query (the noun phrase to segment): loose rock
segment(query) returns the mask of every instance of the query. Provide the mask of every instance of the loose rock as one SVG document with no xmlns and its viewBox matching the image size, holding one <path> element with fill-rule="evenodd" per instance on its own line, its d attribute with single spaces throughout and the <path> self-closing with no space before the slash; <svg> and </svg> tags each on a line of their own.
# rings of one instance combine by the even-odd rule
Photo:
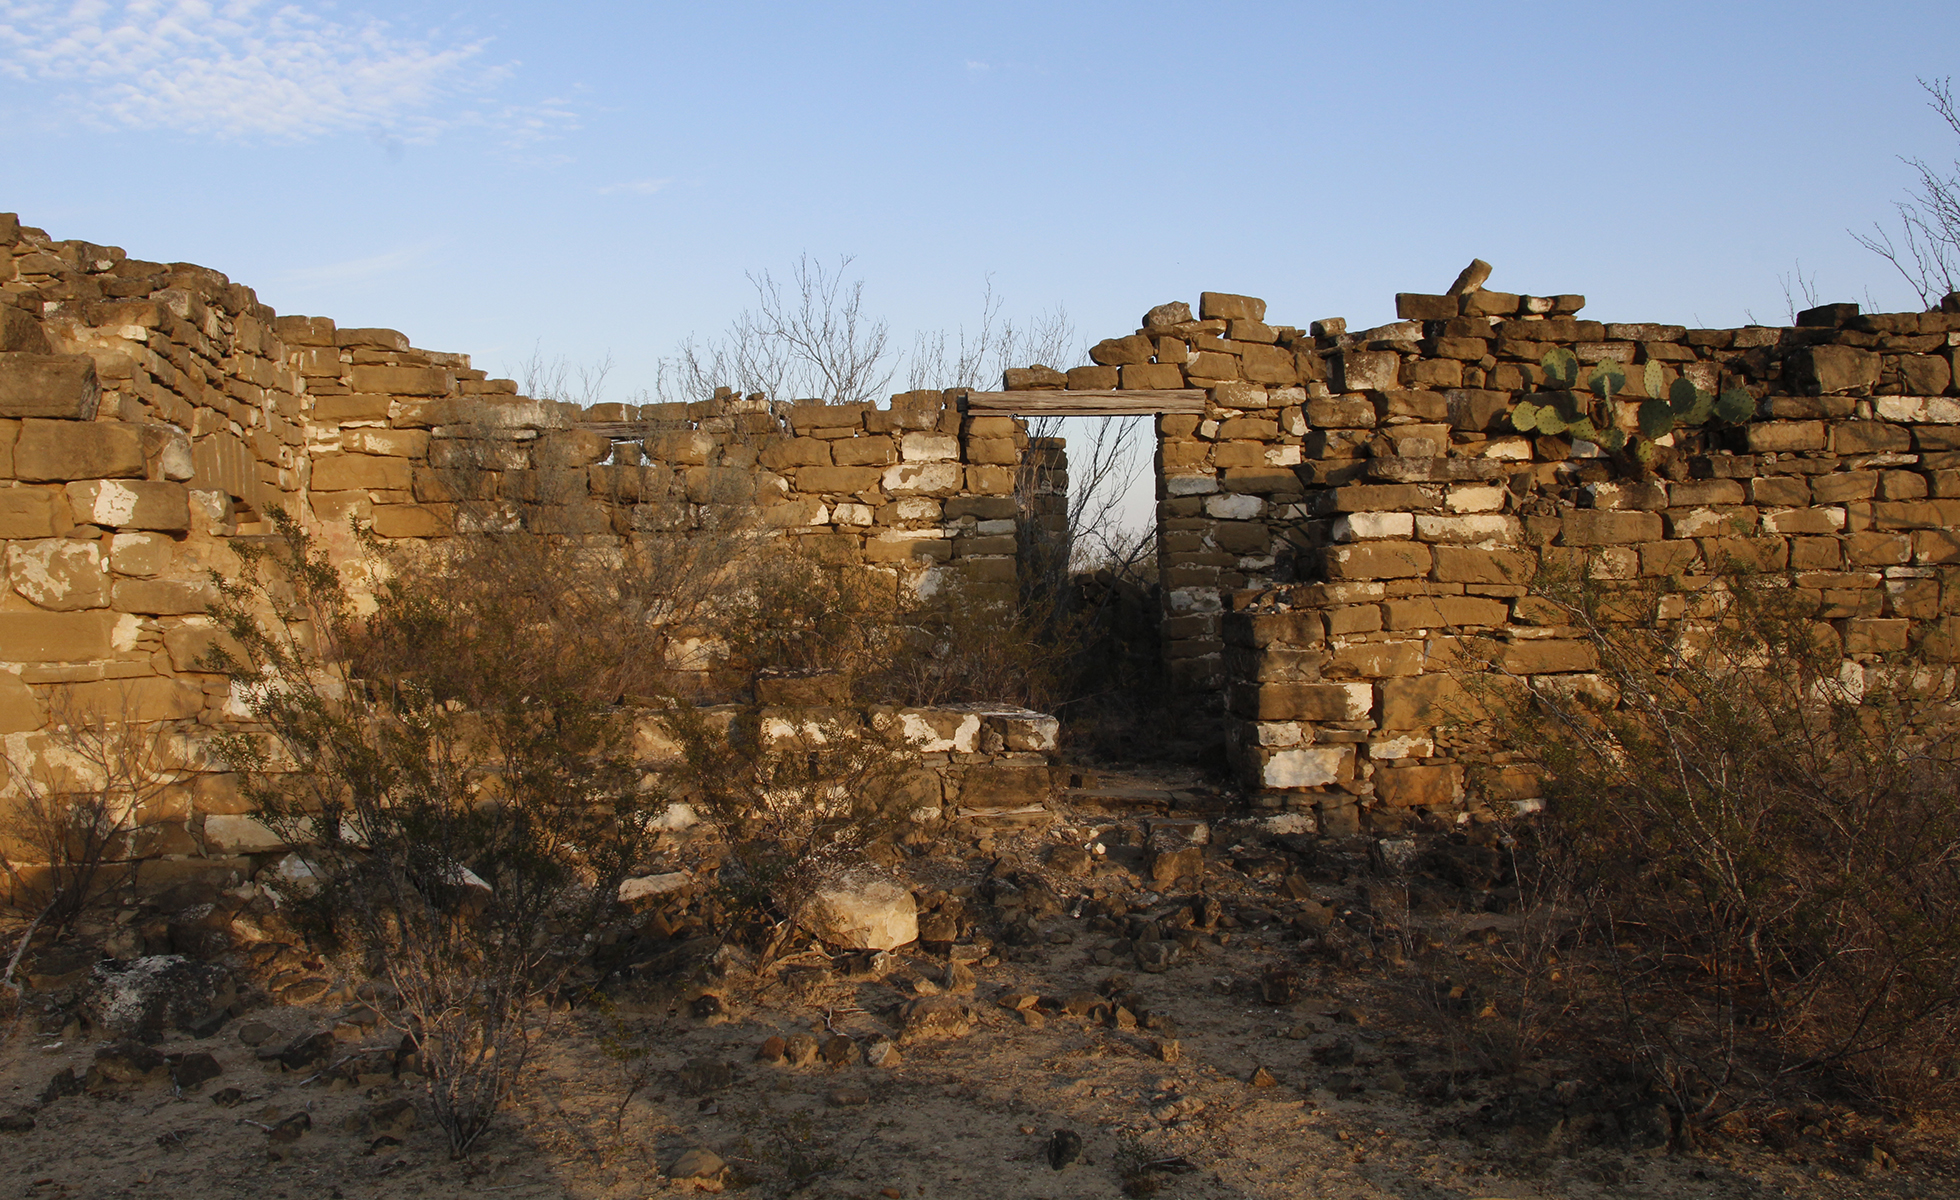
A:
<svg viewBox="0 0 1960 1200">
<path fill-rule="evenodd" d="M 891 950 L 919 939 L 918 909 L 910 891 L 891 875 L 868 868 L 862 868 L 839 875 L 817 887 L 798 914 L 798 923 L 804 930 L 832 945 L 859 950 Z"/>
<path fill-rule="evenodd" d="M 93 1023 L 114 1037 L 159 1041 L 167 1030 L 200 1025 L 235 1002 L 237 990 L 226 968 L 212 963 L 194 962 L 179 955 L 159 955 L 136 959 L 130 963 L 104 962 L 94 968 L 84 1006 Z"/>
</svg>

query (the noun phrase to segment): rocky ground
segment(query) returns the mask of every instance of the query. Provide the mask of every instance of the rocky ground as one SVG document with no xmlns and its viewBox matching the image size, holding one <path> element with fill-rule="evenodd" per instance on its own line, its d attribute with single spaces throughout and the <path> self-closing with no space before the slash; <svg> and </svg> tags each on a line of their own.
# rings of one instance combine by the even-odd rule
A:
<svg viewBox="0 0 1960 1200">
<path fill-rule="evenodd" d="M 528 1067 L 507 1117 L 459 1164 L 417 1103 L 420 1079 L 358 986 L 279 938 L 261 898 L 122 919 L 123 955 L 204 947 L 233 970 L 164 964 L 182 1001 L 153 1045 L 107 1036 L 126 1016 L 116 997 L 143 984 L 55 956 L 37 966 L 40 987 L 0 1054 L 0 1196 L 629 1197 L 708 1190 L 820 1197 L 1257 1197 L 1926 1196 L 1958 1194 L 1949 1130 L 1878 1125 L 1824 1104 L 1726 1130 L 1684 1131 L 1652 1094 L 1598 1083 L 1550 1044 L 1521 1068 L 1492 1053 L 1517 1003 L 1498 983 L 1531 934 L 1507 878 L 1501 829 L 1489 825 L 1331 844 L 1223 811 L 1195 779 L 1087 781 L 1052 823 L 1018 829 L 954 828 L 891 856 L 922 905 L 921 942 L 890 954 L 838 954 L 804 942 L 759 974 L 738 952 L 714 952 L 712 898 L 688 882 L 715 853 L 703 835 L 676 835 L 664 864 L 679 886 L 650 895 L 606 953 L 616 973 L 600 1001 L 557 1013 L 555 1033 Z"/>
</svg>

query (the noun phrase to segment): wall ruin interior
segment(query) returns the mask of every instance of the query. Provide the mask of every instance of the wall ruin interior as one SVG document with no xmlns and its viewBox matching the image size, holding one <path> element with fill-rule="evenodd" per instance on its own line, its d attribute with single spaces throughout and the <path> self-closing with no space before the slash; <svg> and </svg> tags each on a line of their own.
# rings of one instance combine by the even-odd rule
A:
<svg viewBox="0 0 1960 1200">
<path fill-rule="evenodd" d="M 1525 590 L 1542 563 L 1590 556 L 1607 573 L 1656 579 L 1692 574 L 1731 554 L 1786 572 L 1854 660 L 1917 644 L 1950 658 L 1960 586 L 1960 409 L 1954 384 L 1960 312 L 1860 315 L 1849 305 L 1812 310 L 1794 327 L 1715 330 L 1581 320 L 1582 296 L 1501 294 L 1468 279 L 1454 294 L 1398 296 L 1398 322 L 1351 334 L 1339 320 L 1272 325 L 1261 300 L 1219 293 L 1152 309 L 1136 332 L 1096 344 L 1089 367 L 1008 371 L 1005 387 L 1034 407 L 1059 393 L 1202 392 L 1201 411 L 1163 413 L 1156 422 L 1161 630 L 1170 685 L 1194 712 L 1223 712 L 1235 769 L 1254 802 L 1310 812 L 1332 833 L 1418 810 L 1531 800 L 1522 776 L 1467 759 L 1436 713 L 1465 644 L 1516 674 L 1586 676 L 1594 666 L 1577 631 L 1547 624 Z M 57 240 L 0 215 L 0 520 L 8 584 L 0 596 L 0 732 L 17 758 L 37 752 L 55 693 L 166 726 L 183 743 L 184 780 L 149 847 L 161 863 L 202 870 L 248 849 L 217 834 L 243 813 L 201 736 L 237 717 L 226 681 L 197 667 L 210 638 L 208 571 L 233 569 L 232 539 L 259 534 L 274 507 L 294 510 L 353 560 L 350 518 L 393 540 L 440 538 L 454 531 L 459 500 L 522 502 L 541 529 L 621 539 L 739 506 L 816 553 L 886 571 L 895 596 L 957 586 L 981 598 L 1011 595 L 1027 520 L 1054 521 L 1060 447 L 1033 446 L 1012 412 L 967 411 L 961 393 L 904 393 L 884 407 L 779 403 L 724 394 L 687 404 L 577 408 L 523 396 L 455 354 L 415 349 L 402 334 L 271 312 L 249 290 L 204 267 L 136 261 L 113 247 Z M 1520 418 L 1573 384 L 1546 376 L 1551 351 L 1566 350 L 1582 376 L 1613 362 L 1624 376 L 1619 436 L 1636 435 L 1640 405 L 1687 382 L 1709 396 L 1746 395 L 1747 415 L 1668 431 L 1647 464 Z M 1033 515 L 1015 492 L 1031 476 L 1045 482 Z"/>
</svg>

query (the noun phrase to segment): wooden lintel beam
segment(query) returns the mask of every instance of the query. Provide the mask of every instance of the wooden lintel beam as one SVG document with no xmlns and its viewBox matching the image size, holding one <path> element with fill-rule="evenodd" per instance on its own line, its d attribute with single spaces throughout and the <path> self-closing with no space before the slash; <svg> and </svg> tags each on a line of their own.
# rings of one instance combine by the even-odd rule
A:
<svg viewBox="0 0 1960 1200">
<path fill-rule="evenodd" d="M 1203 414 L 1206 392 L 1202 389 L 1136 389 L 1132 390 L 1036 390 L 1001 392 L 973 391 L 966 393 L 965 407 L 968 412 L 1036 416 L 1105 416 L 1174 413 Z"/>
</svg>

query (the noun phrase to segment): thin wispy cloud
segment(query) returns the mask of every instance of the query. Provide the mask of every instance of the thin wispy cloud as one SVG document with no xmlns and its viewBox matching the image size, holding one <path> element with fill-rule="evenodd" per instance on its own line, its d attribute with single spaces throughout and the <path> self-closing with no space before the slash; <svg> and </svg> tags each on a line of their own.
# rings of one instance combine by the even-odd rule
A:
<svg viewBox="0 0 1960 1200">
<path fill-rule="evenodd" d="M 451 126 L 491 126 L 515 146 L 575 126 L 576 120 L 560 101 L 520 107 L 495 96 L 515 68 L 486 60 L 487 40 L 447 40 L 439 32 L 409 37 L 378 18 L 356 15 L 336 21 L 298 4 L 273 4 L 258 0 L 0 0 L 0 77 L 49 88 L 81 119 L 99 128 L 164 129 L 231 140 L 301 141 L 329 134 L 382 131 L 407 142 L 425 141 Z"/>
<path fill-rule="evenodd" d="M 598 189 L 599 194 L 604 195 L 622 194 L 643 195 L 652 195 L 664 189 L 673 182 L 673 178 L 646 178 L 638 180 L 608 185 Z"/>
<path fill-rule="evenodd" d="M 374 255 L 340 262 L 293 269 L 284 274 L 288 281 L 303 285 L 329 285 L 358 281 L 388 274 L 416 263 L 442 244 L 439 240 L 430 240 Z"/>
</svg>

